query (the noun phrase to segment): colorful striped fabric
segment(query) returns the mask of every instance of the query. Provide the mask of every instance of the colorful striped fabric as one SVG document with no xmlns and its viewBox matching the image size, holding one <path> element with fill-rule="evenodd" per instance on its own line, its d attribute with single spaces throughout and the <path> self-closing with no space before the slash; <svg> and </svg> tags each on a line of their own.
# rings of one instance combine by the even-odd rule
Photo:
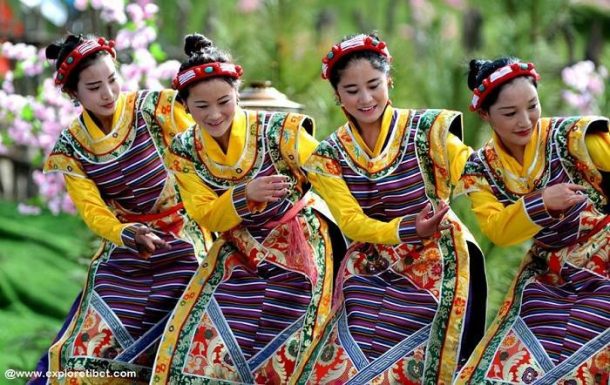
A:
<svg viewBox="0 0 610 385">
<path fill-rule="evenodd" d="M 245 110 L 248 128 L 242 153 L 253 157 L 242 156 L 237 165 L 222 165 L 205 156 L 205 145 L 199 146 L 201 137 L 196 126 L 175 139 L 172 148 L 219 197 L 233 187 L 233 206 L 242 219 L 240 225 L 220 235 L 203 265 L 199 268 L 168 323 L 157 356 L 152 384 L 171 384 L 194 383 L 284 384 L 289 382 L 303 352 L 308 350 L 329 310 L 333 274 L 327 274 L 327 265 L 332 258 L 326 221 L 307 204 L 297 213 L 293 223 L 280 224 L 268 229 L 264 225 L 280 219 L 303 199 L 307 190 L 296 160 L 299 155 L 295 140 L 306 116 L 297 114 L 271 113 Z M 251 213 L 246 201 L 244 185 L 253 178 L 276 174 L 288 176 L 293 184 L 287 197 L 277 202 L 268 202 L 262 210 Z M 288 257 L 294 253 L 292 241 L 295 231 L 303 233 L 311 252 L 309 263 L 316 267 L 314 277 Z"/>
<path fill-rule="evenodd" d="M 198 265 L 198 258 L 204 255 L 205 238 L 197 226 L 185 214 L 184 210 L 177 210 L 165 217 L 148 222 L 142 222 L 170 245 L 169 249 L 158 249 L 146 260 L 132 247 L 127 229 L 122 233 L 126 245 L 117 245 L 105 240 L 91 263 L 79 308 L 67 330 L 50 350 L 50 369 L 58 371 L 78 369 L 103 370 L 107 368 L 134 371 L 138 377 L 127 381 L 140 383 L 149 381 L 158 342 L 167 319 Z M 105 149 L 96 153 L 96 143 L 82 143 L 83 138 L 87 138 L 85 121 L 82 117 L 68 130 L 64 131 L 52 156 L 68 158 L 96 185 L 102 198 L 120 220 L 125 217 L 159 213 L 179 204 L 180 199 L 173 176 L 167 172 L 160 152 L 166 146 L 161 138 L 167 128 L 145 122 L 143 109 L 154 111 L 161 94 L 171 98 L 174 92 L 167 93 L 126 93 L 126 106 L 111 133 L 105 139 Z M 108 141 L 114 141 L 109 152 Z M 166 232 L 164 228 L 171 228 L 173 233 Z M 79 383 L 75 376 L 72 383 Z M 51 379 L 52 384 L 59 379 Z"/>
<path fill-rule="evenodd" d="M 452 229 L 424 245 L 404 218 L 413 218 L 429 203 L 447 199 L 444 190 L 450 184 L 447 170 L 449 162 L 446 149 L 442 144 L 447 138 L 450 126 L 459 119 L 459 113 L 443 110 L 404 110 L 388 107 L 385 113 L 392 113 L 387 129 L 388 135 L 380 154 L 372 158 L 358 145 L 351 123 L 343 125 L 321 144 L 310 160 L 310 171 L 342 178 L 366 215 L 385 222 L 403 216 L 399 231 L 401 244 L 385 245 L 353 242 L 345 256 L 334 260 L 343 260 L 336 282 L 332 318 L 326 323 L 325 332 L 299 374 L 297 384 L 347 383 L 404 384 L 450 383 L 458 364 L 463 330 L 472 326 L 474 345 L 482 333 L 483 321 L 479 327 L 465 323 L 484 316 L 484 301 L 478 302 L 469 298 L 470 258 L 466 239 L 467 229 L 450 213 Z M 336 171 L 326 168 L 330 163 Z M 476 276 L 481 283 L 485 277 Z"/>
<path fill-rule="evenodd" d="M 525 195 L 526 210 L 532 221 L 543 227 L 535 237 L 534 245 L 530 248 L 498 314 L 485 336 L 457 377 L 456 384 L 504 383 L 547 384 L 607 384 L 610 380 L 610 220 L 604 211 L 607 201 L 599 185 L 599 174 L 588 158 L 584 140 L 585 132 L 594 124 L 608 129 L 607 119 L 594 117 L 542 118 L 540 123 L 546 134 L 546 154 L 544 171 L 531 192 L 517 194 L 508 190 L 499 165 L 490 159 L 496 159 L 489 144 L 472 156 L 463 177 L 473 178 L 479 189 L 489 187 L 503 204 L 508 205 Z M 543 205 L 541 191 L 544 187 L 567 182 L 582 185 L 588 199 L 568 210 L 562 218 L 550 218 Z"/>
<path fill-rule="evenodd" d="M 257 272 L 250 272 L 242 267 L 236 267 L 230 279 L 221 283 L 216 290 L 214 297 L 218 303 L 246 359 L 250 358 L 258 353 L 278 335 L 295 322 L 304 314 L 311 300 L 311 284 L 303 280 L 300 274 L 284 270 L 275 265 L 263 261 L 257 268 Z"/>
</svg>

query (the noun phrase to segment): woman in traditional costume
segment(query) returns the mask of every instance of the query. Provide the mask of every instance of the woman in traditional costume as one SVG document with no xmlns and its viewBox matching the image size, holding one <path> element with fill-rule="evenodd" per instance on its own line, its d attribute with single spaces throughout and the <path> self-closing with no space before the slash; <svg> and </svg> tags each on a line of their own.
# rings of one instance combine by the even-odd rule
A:
<svg viewBox="0 0 610 385">
<path fill-rule="evenodd" d="M 164 166 L 163 157 L 171 138 L 191 124 L 184 108 L 174 102 L 175 90 L 120 92 L 121 80 L 116 72 L 114 42 L 69 35 L 63 42 L 46 47 L 47 59 L 56 59 L 56 85 L 83 106 L 83 112 L 68 128 L 64 129 L 44 166 L 45 172 L 59 172 L 64 174 L 67 190 L 81 216 L 90 229 L 103 239 L 90 265 L 85 286 L 68 326 L 49 350 L 50 369 L 56 375 L 48 379 L 51 383 L 90 383 L 119 384 L 148 383 L 161 334 L 169 315 L 207 250 L 206 243 L 210 241 L 209 233 L 187 216 L 173 176 Z M 95 373 L 106 372 L 123 372 L 124 377 L 109 378 Z"/>
<path fill-rule="evenodd" d="M 451 383 L 461 357 L 467 357 L 484 332 L 486 287 L 482 257 L 467 229 L 450 210 L 447 204 L 453 184 L 457 182 L 471 150 L 461 142 L 461 113 L 447 110 L 416 110 L 395 108 L 389 103 L 388 90 L 392 83 L 389 73 L 391 57 L 387 46 L 374 35 L 359 35 L 346 38 L 334 47 L 323 60 L 322 77 L 329 80 L 348 121 L 321 143 L 305 166 L 312 185 L 327 203 L 341 230 L 353 242 L 342 260 L 335 286 L 332 317 L 316 340 L 316 346 L 300 369 L 299 384 L 412 384 Z"/>
<path fill-rule="evenodd" d="M 469 158 L 461 182 L 461 189 L 469 194 L 474 212 L 484 233 L 497 245 L 505 246 L 533 239 L 533 244 L 526 254 L 496 318 L 458 377 L 458 384 L 505 384 L 509 383 L 540 384 L 608 384 L 610 372 L 610 220 L 605 207 L 608 202 L 608 180 L 602 176 L 610 170 L 610 137 L 608 133 L 608 119 L 600 117 L 564 117 L 542 118 L 537 90 L 538 75 L 533 64 L 521 62 L 514 58 L 503 58 L 493 61 L 471 61 L 468 85 L 474 92 L 470 109 L 477 112 L 493 128 L 492 138 Z"/>
<path fill-rule="evenodd" d="M 174 85 L 196 123 L 173 141 L 168 161 L 178 180 L 187 211 L 198 222 L 219 234 L 205 262 L 198 270 L 166 328 L 156 362 L 153 384 L 220 383 L 261 384 L 286 384 L 291 378 L 301 356 L 307 351 L 329 312 L 332 281 L 332 256 L 327 221 L 312 208 L 307 179 L 300 167 L 319 144 L 307 131 L 313 131 L 315 121 L 302 114 L 244 110 L 238 107 L 238 88 L 242 68 L 230 62 L 230 57 L 202 35 L 193 34 L 185 38 L 185 52 L 189 57 L 174 80 Z"/>
</svg>

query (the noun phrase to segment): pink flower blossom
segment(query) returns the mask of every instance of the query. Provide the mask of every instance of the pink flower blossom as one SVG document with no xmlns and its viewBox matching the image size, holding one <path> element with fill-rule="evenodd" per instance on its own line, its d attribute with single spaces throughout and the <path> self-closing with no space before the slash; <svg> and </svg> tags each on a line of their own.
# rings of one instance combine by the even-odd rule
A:
<svg viewBox="0 0 610 385">
<path fill-rule="evenodd" d="M 140 5 L 138 4 L 132 3 L 126 6 L 126 12 L 129 16 L 131 20 L 132 21 L 137 25 L 141 23 L 144 19 L 144 11 Z"/>
<path fill-rule="evenodd" d="M 152 3 L 148 3 L 143 6 L 144 11 L 144 18 L 146 19 L 150 19 L 159 12 L 159 8 L 156 4 Z"/>
<path fill-rule="evenodd" d="M 86 10 L 89 2 L 88 0 L 74 0 L 74 6 L 76 10 L 82 11 Z"/>
<path fill-rule="evenodd" d="M 74 214 L 76 213 L 76 209 L 72 200 L 68 194 L 63 194 L 62 198 L 61 207 L 62 211 L 67 213 Z"/>
<path fill-rule="evenodd" d="M 41 211 L 40 207 L 29 205 L 23 203 L 19 203 L 17 209 L 20 214 L 25 215 L 38 215 L 42 212 Z"/>
<path fill-rule="evenodd" d="M 237 4 L 237 10 L 243 13 L 251 13 L 256 11 L 260 8 L 262 4 L 262 0 L 240 0 Z"/>
<path fill-rule="evenodd" d="M 562 70 L 562 79 L 569 89 L 563 91 L 562 96 L 565 101 L 572 107 L 582 114 L 590 114 L 599 113 L 598 98 L 604 94 L 605 88 L 605 84 L 604 80 L 607 76 L 607 72 L 606 68 L 602 66 L 596 69 L 595 64 L 591 61 L 582 61 Z"/>
<path fill-rule="evenodd" d="M 590 61 L 584 61 L 577 63 L 570 67 L 567 67 L 562 70 L 562 78 L 565 84 L 569 86 L 574 88 L 579 91 L 584 91 L 588 83 L 588 79 L 594 71 L 594 63 Z"/>
<path fill-rule="evenodd" d="M 155 73 L 158 79 L 165 79 L 169 80 L 173 78 L 178 72 L 181 64 L 178 60 L 168 60 L 158 65 L 152 72 Z"/>
<path fill-rule="evenodd" d="M 589 90 L 592 94 L 597 95 L 602 95 L 604 92 L 605 87 L 604 82 L 604 81 L 601 76 L 592 76 L 589 80 L 588 84 L 587 85 L 587 90 Z"/>
</svg>

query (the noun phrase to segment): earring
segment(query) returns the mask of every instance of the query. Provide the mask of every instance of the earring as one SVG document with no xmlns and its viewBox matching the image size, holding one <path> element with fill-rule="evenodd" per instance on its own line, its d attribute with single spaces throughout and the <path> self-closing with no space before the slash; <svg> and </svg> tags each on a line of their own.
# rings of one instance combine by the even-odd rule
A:
<svg viewBox="0 0 610 385">
<path fill-rule="evenodd" d="M 74 98 L 73 100 L 72 98 L 72 103 L 74 107 L 79 107 L 80 105 L 80 104 L 79 100 Z"/>
<path fill-rule="evenodd" d="M 391 90 L 392 89 L 394 88 L 394 82 L 392 78 L 388 79 L 388 86 Z"/>
<path fill-rule="evenodd" d="M 341 103 L 340 99 L 338 95 L 336 95 L 334 96 L 335 102 L 335 103 L 338 107 L 339 105 L 340 107 Z"/>
</svg>

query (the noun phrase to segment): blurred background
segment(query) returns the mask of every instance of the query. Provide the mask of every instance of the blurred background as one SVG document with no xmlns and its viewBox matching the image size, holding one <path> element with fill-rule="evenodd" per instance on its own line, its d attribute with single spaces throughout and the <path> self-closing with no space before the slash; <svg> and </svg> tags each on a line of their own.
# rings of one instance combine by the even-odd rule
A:
<svg viewBox="0 0 610 385">
<path fill-rule="evenodd" d="M 84 281 L 86 269 L 98 243 L 79 218 L 64 190 L 62 176 L 41 174 L 41 164 L 60 132 L 80 111 L 52 85 L 53 65 L 44 60 L 44 47 L 69 32 L 102 35 L 116 40 L 124 89 L 167 87 L 183 58 L 183 35 L 196 32 L 205 34 L 244 67 L 244 95 L 268 85 L 269 105 L 299 108 L 316 119 L 318 140 L 324 138 L 345 120 L 335 103 L 330 85 L 320 78 L 320 60 L 334 43 L 349 34 L 375 31 L 387 42 L 394 58 L 392 104 L 405 108 L 435 107 L 464 111 L 464 142 L 478 148 L 490 135 L 490 129 L 468 110 L 471 94 L 466 85 L 468 62 L 473 58 L 493 58 L 510 55 L 535 63 L 542 78 L 538 86 L 544 115 L 599 114 L 607 116 L 610 105 L 607 67 L 610 63 L 610 0 L 381 0 L 371 1 L 337 0 L 139 0 L 0 0 L 0 372 L 7 368 L 31 370 L 56 333 Z M 485 253 L 490 294 L 488 321 L 494 316 L 528 244 L 505 248 L 494 247 L 480 232 L 464 197 L 455 199 L 451 205 L 471 229 Z"/>
</svg>

